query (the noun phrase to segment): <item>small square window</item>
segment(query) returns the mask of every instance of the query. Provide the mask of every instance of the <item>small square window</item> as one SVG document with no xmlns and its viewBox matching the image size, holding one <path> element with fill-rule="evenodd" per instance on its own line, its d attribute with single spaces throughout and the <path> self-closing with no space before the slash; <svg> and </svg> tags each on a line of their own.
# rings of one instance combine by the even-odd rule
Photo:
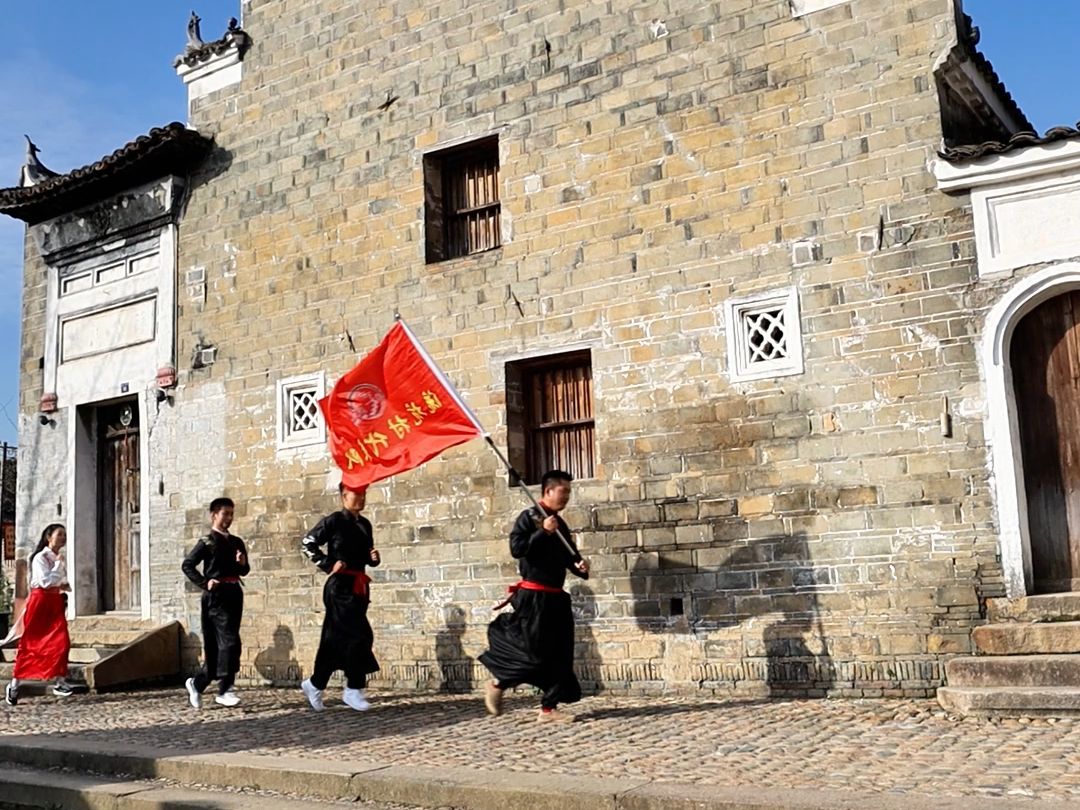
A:
<svg viewBox="0 0 1080 810">
<path fill-rule="evenodd" d="M 490 137 L 461 146 L 429 154 L 424 156 L 425 234 L 426 262 L 432 263 L 498 248 L 501 244 L 501 217 L 498 137 Z"/>
<path fill-rule="evenodd" d="M 803 373 L 802 343 L 797 291 L 793 288 L 747 298 L 731 300 L 725 304 L 727 327 L 729 366 L 732 381 L 743 381 L 799 374 Z"/>
<path fill-rule="evenodd" d="M 560 469 L 569 473 L 576 479 L 593 478 L 595 466 L 595 434 L 591 358 L 590 352 L 586 350 L 508 363 L 505 368 L 509 459 L 526 484 L 537 484 L 546 470 Z"/>
<path fill-rule="evenodd" d="M 325 387 L 323 375 L 319 373 L 279 381 L 277 402 L 278 418 L 278 447 L 281 449 L 324 444 L 326 440 L 325 425 L 317 402 L 324 396 Z"/>
</svg>

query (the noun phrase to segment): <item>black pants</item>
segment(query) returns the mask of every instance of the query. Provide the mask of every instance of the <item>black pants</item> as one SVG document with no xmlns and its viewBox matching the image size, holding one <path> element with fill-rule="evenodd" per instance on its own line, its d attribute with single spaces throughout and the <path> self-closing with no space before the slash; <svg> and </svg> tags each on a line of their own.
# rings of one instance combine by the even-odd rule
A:
<svg viewBox="0 0 1080 810">
<path fill-rule="evenodd" d="M 319 645 L 310 682 L 319 690 L 325 689 L 333 673 L 338 670 L 344 670 L 348 689 L 362 689 L 366 686 L 367 674 L 379 671 L 379 666 L 373 652 L 373 632 L 366 615 L 369 604 L 369 595 L 353 593 L 353 576 L 345 574 L 330 575 L 324 585 L 323 600 L 326 611 Z"/>
<path fill-rule="evenodd" d="M 202 596 L 201 615 L 205 659 L 203 668 L 194 676 L 194 686 L 201 694 L 213 680 L 219 680 L 219 693 L 223 694 L 233 686 L 240 663 L 241 652 L 240 627 L 243 610 L 243 589 L 238 583 L 220 583 L 211 591 L 205 591 Z"/>
</svg>

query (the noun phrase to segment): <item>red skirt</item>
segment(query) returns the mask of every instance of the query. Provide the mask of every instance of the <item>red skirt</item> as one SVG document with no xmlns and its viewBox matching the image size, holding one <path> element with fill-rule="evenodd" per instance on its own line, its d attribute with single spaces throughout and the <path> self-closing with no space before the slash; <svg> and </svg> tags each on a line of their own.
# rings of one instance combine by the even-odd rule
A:
<svg viewBox="0 0 1080 810">
<path fill-rule="evenodd" d="M 30 593 L 23 615 L 24 629 L 18 644 L 13 673 L 13 677 L 22 680 L 50 680 L 67 675 L 70 644 L 63 593 L 58 591 L 33 588 Z"/>
</svg>

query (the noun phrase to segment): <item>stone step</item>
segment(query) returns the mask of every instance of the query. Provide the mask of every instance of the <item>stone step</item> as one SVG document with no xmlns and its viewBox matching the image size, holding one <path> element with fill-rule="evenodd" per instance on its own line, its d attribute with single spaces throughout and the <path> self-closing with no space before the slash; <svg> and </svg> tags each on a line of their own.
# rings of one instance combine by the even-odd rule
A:
<svg viewBox="0 0 1080 810">
<path fill-rule="evenodd" d="M 314 803 L 307 799 L 168 785 L 157 782 L 130 780 L 114 776 L 104 777 L 85 774 L 14 767 L 5 763 L 0 766 L 0 805 L 12 808 L 122 808 L 126 810 L 147 810 L 213 808 L 217 810 L 310 810 Z M 342 807 L 338 804 L 316 803 L 328 808 Z"/>
<path fill-rule="evenodd" d="M 972 639 L 978 654 L 999 656 L 1080 653 L 1080 622 L 1064 622 L 1032 623 L 1011 622 L 985 625 L 975 628 L 972 633 Z"/>
<path fill-rule="evenodd" d="M 137 626 L 127 629 L 106 629 L 69 626 L 69 635 L 71 639 L 72 646 L 100 648 L 118 648 L 130 643 L 147 629 Z"/>
<path fill-rule="evenodd" d="M 1080 687 L 1080 655 L 1014 655 L 1010 656 L 965 656 L 952 659 L 946 663 L 946 681 L 950 687 Z"/>
<path fill-rule="evenodd" d="M 1074 687 L 958 687 L 950 686 L 938 689 L 937 698 L 940 705 L 948 712 L 961 715 L 998 716 L 1080 716 L 1080 688 Z"/>
<path fill-rule="evenodd" d="M 69 628 L 99 629 L 110 630 L 146 629 L 154 625 L 151 621 L 142 619 L 140 614 L 132 612 L 114 612 L 110 613 L 79 616 L 69 621 Z"/>
<path fill-rule="evenodd" d="M 100 660 L 113 651 L 113 648 L 97 648 L 73 647 L 69 652 L 69 663 L 92 663 Z M 16 648 L 5 648 L 0 651 L 0 662 L 5 663 L 10 663 L 14 662 L 17 652 Z"/>
<path fill-rule="evenodd" d="M 1032 623 L 1041 622 L 1080 621 L 1080 593 L 1075 592 L 1028 596 L 1016 599 L 991 599 L 987 601 L 988 620 L 992 623 L 1013 622 L 1027 622 Z"/>
<path fill-rule="evenodd" d="M 85 676 L 84 672 L 85 664 L 79 663 L 69 662 L 69 666 L 67 678 L 74 684 L 85 684 Z M 0 665 L 0 682 L 5 684 L 10 680 L 13 675 L 14 664 L 9 662 L 2 662 Z"/>
</svg>

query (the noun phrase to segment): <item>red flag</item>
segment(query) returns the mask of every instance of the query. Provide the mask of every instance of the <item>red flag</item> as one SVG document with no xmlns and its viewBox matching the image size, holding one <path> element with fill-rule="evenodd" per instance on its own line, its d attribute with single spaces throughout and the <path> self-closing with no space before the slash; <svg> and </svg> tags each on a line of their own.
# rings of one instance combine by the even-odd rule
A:
<svg viewBox="0 0 1080 810">
<path fill-rule="evenodd" d="M 402 321 L 398 320 L 378 346 L 337 382 L 329 395 L 319 401 L 328 429 L 330 450 L 335 463 L 342 469 L 342 481 L 349 487 L 360 487 L 416 467 L 448 448 L 483 435 L 484 431 L 456 391 Z"/>
</svg>

